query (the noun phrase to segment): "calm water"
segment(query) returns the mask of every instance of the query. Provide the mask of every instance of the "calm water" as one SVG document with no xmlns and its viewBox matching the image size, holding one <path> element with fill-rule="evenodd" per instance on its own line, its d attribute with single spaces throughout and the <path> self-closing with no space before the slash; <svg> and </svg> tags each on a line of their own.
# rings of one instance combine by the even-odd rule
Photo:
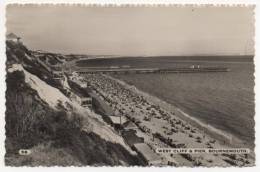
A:
<svg viewBox="0 0 260 172">
<path fill-rule="evenodd" d="M 242 59 L 228 59 L 223 62 L 224 57 L 220 60 L 213 58 L 207 61 L 201 61 L 201 59 L 180 61 L 179 59 L 167 57 L 161 58 L 136 58 L 97 60 L 93 60 L 79 64 L 83 66 L 115 66 L 128 65 L 136 67 L 165 67 L 184 66 L 188 67 L 194 64 L 198 64 L 202 66 L 222 66 L 229 67 L 232 71 L 223 73 L 192 73 L 170 74 L 142 74 L 114 75 L 114 76 L 125 81 L 130 84 L 134 85 L 138 88 L 180 108 L 191 116 L 195 117 L 217 128 L 232 134 L 253 146 L 254 138 L 254 69 L 253 61 Z"/>
</svg>

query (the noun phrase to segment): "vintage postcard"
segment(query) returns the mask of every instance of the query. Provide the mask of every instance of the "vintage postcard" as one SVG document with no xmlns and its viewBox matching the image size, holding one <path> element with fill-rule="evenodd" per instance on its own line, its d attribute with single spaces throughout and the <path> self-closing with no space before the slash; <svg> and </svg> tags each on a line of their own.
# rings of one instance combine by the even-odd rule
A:
<svg viewBox="0 0 260 172">
<path fill-rule="evenodd" d="M 254 57 L 255 53 L 254 46 L 255 24 L 254 13 L 255 6 L 174 5 L 166 6 L 133 6 L 129 5 L 115 6 L 105 6 L 77 4 L 72 5 L 38 4 L 8 4 L 6 8 L 6 98 L 5 127 L 6 134 L 5 147 L 5 166 L 128 166 L 219 167 L 248 167 L 255 166 L 255 132 Z"/>
</svg>

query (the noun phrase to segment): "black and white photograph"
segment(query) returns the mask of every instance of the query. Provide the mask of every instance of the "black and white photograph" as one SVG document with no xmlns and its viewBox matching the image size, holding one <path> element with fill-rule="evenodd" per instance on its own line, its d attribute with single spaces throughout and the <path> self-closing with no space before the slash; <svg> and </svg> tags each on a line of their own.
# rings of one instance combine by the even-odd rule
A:
<svg viewBox="0 0 260 172">
<path fill-rule="evenodd" d="M 5 66 L 6 73 L 5 110 L 5 153 L 4 160 L 5 166 L 18 167 L 86 166 L 161 167 L 249 167 L 255 166 L 255 95 L 254 91 L 255 81 L 255 47 L 255 20 L 254 5 L 240 6 L 224 5 L 192 5 L 148 6 L 114 5 L 54 4 L 35 4 L 10 4 L 6 5 L 5 42 L 6 59 Z"/>
</svg>

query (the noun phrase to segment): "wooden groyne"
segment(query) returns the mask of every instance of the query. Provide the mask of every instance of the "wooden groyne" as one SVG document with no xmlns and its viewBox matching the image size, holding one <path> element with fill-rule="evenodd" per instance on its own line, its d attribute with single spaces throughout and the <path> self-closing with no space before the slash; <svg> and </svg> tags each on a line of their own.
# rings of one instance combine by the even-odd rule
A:
<svg viewBox="0 0 260 172">
<path fill-rule="evenodd" d="M 231 70 L 229 68 L 221 67 L 202 67 L 200 68 L 86 68 L 78 69 L 76 72 L 80 74 L 89 74 L 100 73 L 104 74 L 108 73 L 121 74 L 129 74 L 133 73 L 137 74 L 148 73 L 192 73 L 211 72 L 227 72 Z"/>
</svg>

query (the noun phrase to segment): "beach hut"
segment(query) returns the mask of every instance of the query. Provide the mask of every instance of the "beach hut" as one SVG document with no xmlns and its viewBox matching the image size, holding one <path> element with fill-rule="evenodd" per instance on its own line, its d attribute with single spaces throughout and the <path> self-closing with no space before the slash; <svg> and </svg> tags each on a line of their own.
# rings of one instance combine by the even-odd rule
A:
<svg viewBox="0 0 260 172">
<path fill-rule="evenodd" d="M 119 131 L 123 129 L 123 124 L 127 122 L 127 120 L 124 116 L 120 115 L 111 115 L 107 117 L 111 118 L 110 119 L 114 128 Z"/>
<path fill-rule="evenodd" d="M 76 102 L 82 106 L 85 107 L 92 108 L 92 97 L 88 96 L 89 95 L 84 95 L 77 92 L 78 93 L 75 93 L 71 91 L 70 90 L 69 96 L 71 100 Z"/>
<path fill-rule="evenodd" d="M 133 145 L 139 143 L 144 143 L 144 138 L 142 137 L 137 136 L 136 134 L 136 130 L 129 130 L 125 131 L 125 129 L 122 133 L 122 136 L 127 144 L 131 147 L 135 146 Z"/>
<path fill-rule="evenodd" d="M 86 107 L 92 108 L 92 98 L 90 97 L 82 97 L 81 100 L 81 106 Z"/>
<path fill-rule="evenodd" d="M 123 126 L 123 127 L 125 131 L 130 130 L 137 130 L 138 128 L 133 122 L 129 121 L 128 121 L 124 123 Z"/>
<path fill-rule="evenodd" d="M 152 165 L 156 166 L 157 164 L 157 166 L 162 164 L 162 158 L 151 149 L 147 144 L 143 143 L 138 143 L 133 145 L 134 148 L 141 157 L 146 161 L 147 165 Z"/>
</svg>

